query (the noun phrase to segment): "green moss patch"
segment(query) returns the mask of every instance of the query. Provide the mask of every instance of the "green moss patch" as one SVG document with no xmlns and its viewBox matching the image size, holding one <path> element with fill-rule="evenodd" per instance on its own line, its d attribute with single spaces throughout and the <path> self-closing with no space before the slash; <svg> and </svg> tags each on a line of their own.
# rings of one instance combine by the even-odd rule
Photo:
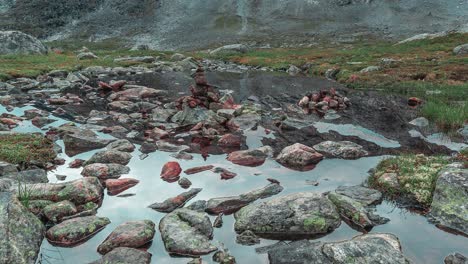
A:
<svg viewBox="0 0 468 264">
<path fill-rule="evenodd" d="M 34 163 L 45 164 L 53 160 L 57 156 L 53 150 L 53 142 L 41 135 L 33 134 L 9 134 L 7 135 L 0 135 L 0 160 L 14 164 L 19 164 L 20 166 L 27 167 L 34 161 Z"/>
</svg>

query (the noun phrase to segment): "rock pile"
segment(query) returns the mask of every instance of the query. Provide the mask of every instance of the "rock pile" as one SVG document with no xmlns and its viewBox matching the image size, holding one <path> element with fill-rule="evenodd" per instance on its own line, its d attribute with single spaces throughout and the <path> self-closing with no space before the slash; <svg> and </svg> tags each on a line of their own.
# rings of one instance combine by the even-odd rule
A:
<svg viewBox="0 0 468 264">
<path fill-rule="evenodd" d="M 333 87 L 328 91 L 322 90 L 318 92 L 312 92 L 307 94 L 299 101 L 298 105 L 303 108 L 304 112 L 307 113 L 316 112 L 323 115 L 330 109 L 336 110 L 340 110 L 345 109 L 351 105 L 350 101 L 347 97 L 343 96 L 337 92 Z"/>
</svg>

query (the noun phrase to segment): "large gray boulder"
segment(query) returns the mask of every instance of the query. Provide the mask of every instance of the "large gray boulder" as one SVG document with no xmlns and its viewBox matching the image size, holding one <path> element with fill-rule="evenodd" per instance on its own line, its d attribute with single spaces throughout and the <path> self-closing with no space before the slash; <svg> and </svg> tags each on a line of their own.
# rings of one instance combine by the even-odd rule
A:
<svg viewBox="0 0 468 264">
<path fill-rule="evenodd" d="M 140 221 L 132 221 L 126 222 L 116 227 L 116 229 L 100 244 L 98 248 L 98 252 L 102 254 L 106 254 L 115 249 L 121 247 L 140 248 L 152 241 L 155 234 L 155 224 L 150 220 L 142 220 Z"/>
<path fill-rule="evenodd" d="M 167 251 L 171 254 L 186 256 L 198 256 L 208 254 L 218 249 L 210 241 L 213 236 L 213 228 L 210 220 L 207 214 L 183 208 L 176 210 L 162 218 L 159 224 L 159 229 Z"/>
<path fill-rule="evenodd" d="M 30 35 L 23 33 L 19 31 L 0 31 L 0 55 L 11 54 L 47 54 L 47 48 L 36 38 Z"/>
<path fill-rule="evenodd" d="M 13 193 L 7 192 L 0 192 L 0 263 L 35 263 L 44 236 L 45 228 L 41 221 L 31 213 L 18 201 Z"/>
<path fill-rule="evenodd" d="M 288 244 L 281 243 L 269 248 L 268 253 L 270 264 L 338 264 L 361 263 L 398 264 L 402 264 L 411 263 L 403 255 L 401 251 L 401 246 L 398 238 L 393 235 L 389 234 L 376 233 L 357 236 L 350 240 L 328 243 L 315 242 L 304 240 L 292 242 Z"/>
<path fill-rule="evenodd" d="M 467 55 L 468 53 L 468 43 L 466 44 L 465 44 L 455 47 L 453 51 L 455 55 Z"/>
<path fill-rule="evenodd" d="M 303 237 L 314 237 L 326 234 L 339 227 L 341 223 L 340 216 L 333 203 L 322 194 L 313 192 L 303 192 L 275 198 L 271 200 L 259 203 L 249 205 L 239 210 L 235 215 L 235 232 L 241 233 L 247 230 L 251 230 L 257 235 L 267 238 L 284 239 L 295 239 Z"/>
<path fill-rule="evenodd" d="M 449 228 L 468 235 L 468 169 L 463 168 L 463 164 L 454 163 L 449 165 L 439 173 L 438 179 L 436 183 L 436 187 L 434 193 L 431 207 L 430 218 L 436 223 Z"/>
</svg>

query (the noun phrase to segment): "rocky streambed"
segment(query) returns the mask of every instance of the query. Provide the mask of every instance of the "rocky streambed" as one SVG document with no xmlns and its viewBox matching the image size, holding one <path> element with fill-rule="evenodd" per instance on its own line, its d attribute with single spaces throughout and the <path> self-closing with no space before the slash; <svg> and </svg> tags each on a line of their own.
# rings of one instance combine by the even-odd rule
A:
<svg viewBox="0 0 468 264">
<path fill-rule="evenodd" d="M 114 68 L 94 67 L 71 73 L 55 71 L 36 80 L 16 79 L 2 85 L 2 128 L 7 132 L 43 133 L 63 150 L 48 168 L 46 179 L 35 174 L 29 178 L 33 190 L 28 206 L 45 224 L 46 233 L 38 257 L 39 263 L 115 263 L 124 259 L 127 263 L 200 263 L 200 256 L 204 262 L 243 263 L 439 263 L 455 251 L 467 256 L 468 250 L 463 228 L 463 204 L 449 208 L 461 217 L 456 218 L 457 235 L 431 223 L 424 215 L 384 199 L 379 191 L 364 187 L 371 169 L 388 156 L 404 153 L 451 154 L 466 146 L 462 134 L 455 136 L 455 142 L 427 140 L 437 130 L 431 126 L 411 121 L 418 117 L 418 110 L 408 106 L 406 98 L 349 90 L 331 81 L 306 77 L 293 77 L 258 71 L 254 69 L 204 73 L 192 59 L 167 63 L 156 62 L 153 68 Z M 2 164 L 3 193 L 15 190 L 15 165 Z M 466 170 L 456 174 L 458 181 L 443 181 L 460 183 L 462 199 L 466 199 Z M 319 92 L 316 104 L 303 104 L 304 96 L 309 92 L 309 101 Z M 447 216 L 446 208 L 438 204 L 439 219 Z M 6 243 L 12 243 L 14 236 L 7 236 Z M 2 222 L 12 223 L 8 215 Z M 12 202 L 2 198 L 2 204 Z"/>
</svg>

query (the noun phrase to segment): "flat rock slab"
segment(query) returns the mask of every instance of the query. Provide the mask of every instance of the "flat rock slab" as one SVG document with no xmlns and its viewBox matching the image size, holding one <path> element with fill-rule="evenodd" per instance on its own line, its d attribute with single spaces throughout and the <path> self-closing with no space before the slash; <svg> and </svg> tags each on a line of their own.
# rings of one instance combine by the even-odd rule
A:
<svg viewBox="0 0 468 264">
<path fill-rule="evenodd" d="M 122 174 L 127 174 L 130 172 L 130 168 L 124 165 L 111 163 L 109 164 L 98 163 L 94 163 L 84 167 L 81 173 L 81 175 L 82 175 L 86 177 L 96 177 L 102 180 L 111 179 L 115 179 L 119 178 Z"/>
<path fill-rule="evenodd" d="M 171 254 L 185 256 L 198 256 L 208 254 L 217 250 L 217 247 L 210 242 L 213 236 L 213 228 L 210 220 L 207 214 L 183 208 L 176 210 L 162 218 L 159 225 L 159 229 L 167 251 Z"/>
<path fill-rule="evenodd" d="M 276 183 L 272 183 L 262 188 L 237 196 L 225 197 L 213 198 L 208 201 L 206 207 L 206 212 L 217 215 L 221 213 L 225 214 L 229 214 L 233 213 L 237 211 L 243 207 L 259 199 L 263 199 L 280 193 L 283 189 L 283 187 Z"/>
<path fill-rule="evenodd" d="M 101 151 L 94 154 L 89 160 L 85 162 L 85 165 L 87 165 L 95 163 L 103 163 L 107 164 L 110 163 L 114 163 L 123 165 L 127 165 L 130 161 L 132 157 L 132 155 L 126 152 L 119 151 L 113 150 L 109 150 L 105 151 Z"/>
<path fill-rule="evenodd" d="M 361 186 L 339 186 L 335 191 L 339 194 L 344 195 L 355 200 L 359 202 L 365 206 L 376 204 L 382 201 L 382 194 L 380 191 L 373 189 L 368 188 Z"/>
<path fill-rule="evenodd" d="M 110 223 L 109 219 L 105 217 L 88 216 L 86 217 L 82 217 L 70 219 L 63 222 L 59 224 L 54 226 L 47 231 L 46 236 L 49 242 L 54 245 L 62 247 L 71 247 L 83 243 L 88 240 L 97 233 Z"/>
<path fill-rule="evenodd" d="M 368 234 L 355 237 L 353 239 L 340 242 L 327 243 L 315 242 L 304 240 L 287 243 L 281 242 L 268 248 L 268 256 L 271 264 L 338 264 L 361 263 L 401 264 L 406 264 L 411 262 L 403 256 L 398 238 L 390 234 L 385 234 L 377 233 L 375 234 Z"/>
<path fill-rule="evenodd" d="M 77 134 L 68 134 L 63 137 L 63 141 L 65 146 L 65 153 L 70 156 L 72 156 L 89 151 L 106 147 L 109 143 L 113 141 L 108 139 L 102 139 L 97 137 L 91 137 L 83 135 Z"/>
<path fill-rule="evenodd" d="M 280 239 L 314 238 L 328 233 L 340 226 L 341 222 L 340 216 L 333 203 L 322 194 L 313 192 L 302 192 L 275 198 L 267 201 L 249 205 L 239 210 L 235 215 L 235 232 L 241 233 L 247 230 L 253 231 L 256 235 L 267 238 Z"/>
<path fill-rule="evenodd" d="M 437 180 L 431 207 L 430 218 L 436 223 L 443 226 L 468 235 L 468 169 L 462 168 L 463 164 L 459 164 L 455 163 L 448 166 L 440 172 Z"/>
<path fill-rule="evenodd" d="M 327 156 L 345 159 L 357 159 L 368 155 L 368 152 L 361 146 L 353 142 L 347 141 L 341 141 L 337 142 L 331 141 L 326 141 L 313 146 L 315 150 Z"/>
<path fill-rule="evenodd" d="M 17 199 L 13 193 L 7 192 L 0 192 L 0 263 L 35 263 L 44 236 L 45 228 L 41 221 L 24 207 Z"/>
<path fill-rule="evenodd" d="M 95 261 L 89 264 L 120 264 L 118 263 L 125 264 L 125 263 L 132 264 L 150 264 L 152 255 L 150 253 L 140 250 L 132 248 L 124 247 L 119 247 L 114 249 L 105 255 L 99 260 Z"/>
<path fill-rule="evenodd" d="M 47 219 L 53 222 L 58 222 L 64 217 L 73 215 L 77 213 L 78 211 L 75 205 L 69 201 L 63 201 L 56 203 L 45 206 L 43 210 L 42 211 L 44 215 L 45 215 Z"/>
<path fill-rule="evenodd" d="M 170 198 L 160 203 L 155 203 L 149 206 L 150 208 L 160 212 L 169 213 L 173 211 L 178 208 L 182 207 L 189 201 L 195 197 L 202 189 L 200 188 L 194 188 L 187 192 L 182 193 L 176 197 Z"/>
<path fill-rule="evenodd" d="M 120 225 L 106 238 L 104 242 L 100 244 L 97 250 L 100 254 L 105 254 L 119 247 L 140 248 L 152 241 L 155 234 L 155 225 L 152 221 L 148 220 L 142 220 L 140 221 L 132 221 L 124 223 Z"/>
</svg>

